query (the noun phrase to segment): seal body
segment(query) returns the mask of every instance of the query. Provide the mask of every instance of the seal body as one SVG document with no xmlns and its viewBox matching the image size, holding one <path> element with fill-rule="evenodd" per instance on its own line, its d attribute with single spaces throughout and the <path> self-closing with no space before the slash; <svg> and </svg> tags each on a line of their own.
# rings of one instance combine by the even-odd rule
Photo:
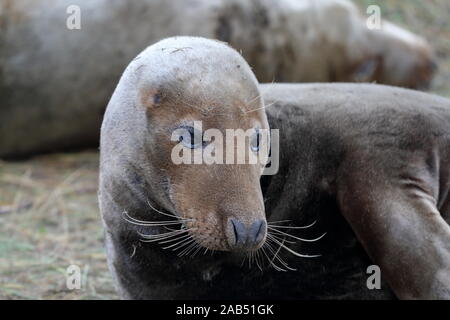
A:
<svg viewBox="0 0 450 320">
<path fill-rule="evenodd" d="M 260 82 L 282 81 L 287 82 L 362 81 L 383 83 L 418 88 L 429 82 L 433 73 L 431 68 L 433 57 L 428 44 L 422 39 L 402 29 L 386 28 L 374 31 L 367 29 L 363 18 L 352 2 L 339 0 L 304 1 L 288 0 L 253 0 L 249 1 L 227 0 L 147 0 L 143 1 L 67 0 L 52 2 L 51 6 L 41 1 L 17 0 L 0 3 L 0 118 L 0 157 L 18 157 L 42 152 L 97 145 L 102 117 L 108 100 L 124 68 L 131 59 L 146 46 L 166 37 L 180 35 L 200 36 L 225 41 L 241 52 L 251 66 Z M 66 11 L 74 6 L 79 6 L 80 29 L 69 29 L 66 24 L 76 18 L 75 11 Z"/>
<path fill-rule="evenodd" d="M 280 147 L 283 165 L 289 168 L 286 175 L 274 175 L 264 196 L 270 197 L 273 192 L 278 195 L 272 203 L 266 203 L 266 210 L 279 219 L 288 216 L 281 213 L 285 204 L 300 203 L 295 211 L 301 211 L 301 217 L 307 213 L 303 206 L 309 199 L 329 194 L 336 208 L 332 214 L 346 219 L 356 236 L 348 238 L 350 232 L 341 233 L 322 250 L 350 248 L 343 244 L 344 239 L 359 240 L 372 262 L 381 268 L 381 275 L 399 298 L 415 298 L 448 299 L 450 292 L 450 177 L 449 173 L 450 155 L 450 101 L 439 97 L 403 89 L 377 85 L 335 84 L 315 84 L 295 85 L 262 85 L 261 90 L 266 103 L 275 105 L 267 110 L 270 125 L 288 133 L 286 147 Z M 350 249 L 352 258 L 335 257 L 335 261 L 357 262 L 355 246 Z M 286 185 L 296 186 L 296 193 L 286 192 Z M 325 222 L 327 228 L 336 231 L 340 229 Z M 320 215 L 328 215 L 327 209 L 321 209 Z M 334 221 L 325 217 L 319 220 Z M 294 151 L 293 142 L 299 146 Z"/>
<path fill-rule="evenodd" d="M 102 128 L 99 202 L 104 224 L 109 265 L 121 297 L 127 299 L 314 299 L 347 298 L 359 299 L 404 298 L 449 298 L 449 205 L 450 105 L 447 99 L 408 90 L 377 85 L 347 84 L 317 84 L 299 85 L 275 84 L 258 86 L 247 65 L 235 52 L 220 43 L 203 39 L 182 37 L 163 41 L 149 48 L 137 57 L 126 70 L 108 106 Z M 259 178 L 258 167 L 216 166 L 176 166 L 170 160 L 170 143 L 167 134 L 180 119 L 191 121 L 200 118 L 219 128 L 258 125 L 280 130 L 280 168 L 276 175 Z M 292 241 L 274 248 L 261 269 L 240 264 L 246 252 L 231 250 L 229 221 L 234 218 L 243 219 L 248 226 L 261 217 L 261 210 L 265 210 L 268 238 L 278 221 L 290 220 L 288 227 L 299 227 L 318 222 L 308 229 L 285 229 L 290 235 L 310 239 L 325 231 L 327 236 L 315 242 Z M 143 233 L 148 239 L 168 232 L 164 226 L 143 223 L 167 220 L 160 212 L 170 215 L 174 221 L 189 224 L 184 218 L 189 217 L 201 222 L 189 231 L 202 248 L 216 251 L 212 255 L 180 256 L 159 244 L 141 242 Z M 381 266 L 381 289 L 370 290 L 367 285 L 367 267 L 374 264 Z M 276 271 L 268 261 L 278 256 L 294 271 Z M 301 258 L 292 254 L 289 249 L 307 255 L 322 254 L 315 258 Z M 260 95 L 265 103 L 267 119 L 261 112 L 264 108 Z M 124 220 L 124 212 L 133 217 Z"/>
</svg>

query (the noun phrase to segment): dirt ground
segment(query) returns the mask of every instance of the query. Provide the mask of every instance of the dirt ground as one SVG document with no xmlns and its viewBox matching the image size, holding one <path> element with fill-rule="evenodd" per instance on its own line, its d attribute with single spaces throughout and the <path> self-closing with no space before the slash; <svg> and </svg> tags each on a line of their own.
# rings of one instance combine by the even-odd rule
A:
<svg viewBox="0 0 450 320">
<path fill-rule="evenodd" d="M 0 162 L 0 299 L 117 299 L 107 267 L 103 243 L 102 228 L 98 210 L 97 196 L 98 154 L 95 150 L 76 153 L 46 155 L 19 162 Z M 382 17 L 388 19 L 424 36 L 432 43 L 438 58 L 439 70 L 432 87 L 432 92 L 450 97 L 450 2 L 446 0 L 410 0 L 406 1 L 388 0 L 378 1 L 358 0 L 363 9 L 370 4 L 379 4 L 382 10 Z M 69 290 L 66 285 L 67 267 L 73 264 L 78 265 L 82 272 L 81 289 Z"/>
</svg>

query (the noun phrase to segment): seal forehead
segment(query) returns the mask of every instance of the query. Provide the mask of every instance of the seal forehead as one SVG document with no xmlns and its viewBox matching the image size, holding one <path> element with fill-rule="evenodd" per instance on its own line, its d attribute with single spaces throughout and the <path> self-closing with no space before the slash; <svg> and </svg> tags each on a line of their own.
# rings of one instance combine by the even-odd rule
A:
<svg viewBox="0 0 450 320">
<path fill-rule="evenodd" d="M 236 91 L 230 90 L 214 93 L 198 88 L 198 84 L 192 83 L 189 86 L 179 87 L 162 86 L 157 88 L 149 87 L 141 89 L 140 96 L 140 103 L 146 110 L 148 117 L 155 119 L 171 119 L 172 122 L 177 122 L 202 120 L 208 123 L 220 123 L 219 128 L 228 123 L 229 128 L 242 126 L 247 127 L 247 123 L 254 123 L 255 120 L 265 126 L 266 119 L 261 95 L 258 90 L 249 90 L 236 87 Z"/>
<path fill-rule="evenodd" d="M 154 44 L 146 49 L 134 59 L 132 63 L 133 69 L 138 70 L 142 73 L 142 80 L 152 81 L 153 80 L 160 81 L 169 80 L 188 80 L 194 77 L 200 78 L 205 77 L 224 80 L 224 76 L 235 78 L 244 76 L 251 81 L 257 81 L 245 60 L 242 58 L 240 54 L 223 42 L 208 39 L 192 37 L 175 37 L 163 40 Z"/>
<path fill-rule="evenodd" d="M 147 104 L 156 105 L 166 102 L 175 102 L 179 106 L 183 105 L 196 108 L 204 112 L 215 112 L 217 105 L 240 104 L 243 110 L 255 108 L 260 102 L 256 79 L 246 61 L 233 49 L 224 43 L 218 41 L 192 37 L 176 37 L 163 40 L 151 46 L 145 50 L 135 59 L 133 69 L 139 72 L 140 91 Z"/>
</svg>

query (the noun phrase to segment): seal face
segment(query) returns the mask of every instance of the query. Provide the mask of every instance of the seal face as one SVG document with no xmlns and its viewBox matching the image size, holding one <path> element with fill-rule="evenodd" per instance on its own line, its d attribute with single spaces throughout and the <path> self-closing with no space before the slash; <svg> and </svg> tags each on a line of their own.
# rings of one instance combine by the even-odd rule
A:
<svg viewBox="0 0 450 320">
<path fill-rule="evenodd" d="M 176 234 L 180 245 L 191 242 L 197 246 L 212 250 L 253 250 L 259 248 L 265 240 L 266 226 L 263 200 L 259 181 L 264 164 L 213 163 L 197 162 L 196 155 L 199 151 L 200 157 L 207 151 L 212 155 L 223 152 L 225 146 L 218 138 L 204 137 L 204 133 L 214 130 L 220 136 L 226 136 L 230 130 L 257 131 L 269 128 L 256 80 L 247 64 L 238 53 L 223 43 L 199 38 L 177 37 L 158 42 L 141 53 L 128 67 L 109 104 L 102 130 L 102 181 L 116 178 L 105 174 L 107 164 L 125 157 L 129 167 L 149 166 L 143 170 L 137 171 L 138 177 L 153 188 L 162 187 L 157 194 L 142 189 L 149 201 L 148 211 L 159 208 L 183 224 L 183 230 L 160 231 L 161 236 L 172 236 Z M 173 157 L 181 154 L 193 155 L 193 163 L 174 163 Z M 110 145 L 127 144 L 126 148 L 114 154 L 105 151 Z M 245 150 L 252 152 L 251 139 L 246 141 Z M 139 214 L 139 209 L 126 211 L 128 215 Z M 126 210 L 128 203 L 117 203 Z M 152 217 L 147 214 L 146 220 Z"/>
</svg>

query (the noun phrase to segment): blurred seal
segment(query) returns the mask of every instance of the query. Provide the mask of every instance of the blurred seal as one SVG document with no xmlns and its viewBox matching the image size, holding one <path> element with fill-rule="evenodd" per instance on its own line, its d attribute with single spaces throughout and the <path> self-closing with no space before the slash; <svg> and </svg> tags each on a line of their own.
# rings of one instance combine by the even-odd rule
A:
<svg viewBox="0 0 450 320">
<path fill-rule="evenodd" d="M 105 107 L 123 70 L 132 58 L 149 45 L 169 36 L 188 35 L 219 39 L 227 42 L 244 56 L 260 82 L 336 82 L 340 81 L 375 82 L 414 88 L 425 88 L 431 81 L 433 73 L 433 55 L 427 42 L 420 37 L 386 22 L 382 22 L 380 30 L 369 30 L 366 26 L 366 19 L 352 2 L 341 0 L 300 1 L 294 0 L 144 0 L 140 1 L 64 0 L 53 2 L 50 7 L 45 0 L 0 1 L 0 158 L 22 157 L 38 153 L 98 145 L 100 127 Z M 66 22 L 77 18 L 66 9 L 77 7 L 80 11 L 80 29 L 69 29 Z"/>
</svg>

